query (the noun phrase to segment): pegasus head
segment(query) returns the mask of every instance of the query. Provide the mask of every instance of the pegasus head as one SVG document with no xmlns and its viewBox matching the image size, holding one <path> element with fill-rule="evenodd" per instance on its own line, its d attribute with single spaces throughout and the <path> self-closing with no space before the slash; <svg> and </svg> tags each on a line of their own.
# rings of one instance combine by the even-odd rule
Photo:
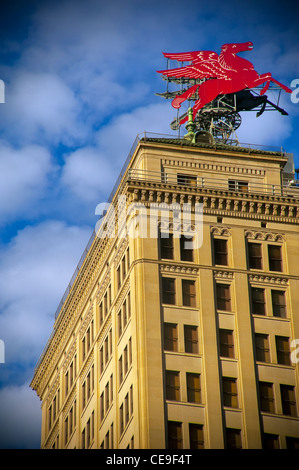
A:
<svg viewBox="0 0 299 470">
<path fill-rule="evenodd" d="M 222 45 L 221 50 L 223 53 L 236 54 L 236 53 L 251 50 L 253 47 L 253 43 L 249 41 L 250 42 L 238 43 L 231 43 Z"/>
</svg>

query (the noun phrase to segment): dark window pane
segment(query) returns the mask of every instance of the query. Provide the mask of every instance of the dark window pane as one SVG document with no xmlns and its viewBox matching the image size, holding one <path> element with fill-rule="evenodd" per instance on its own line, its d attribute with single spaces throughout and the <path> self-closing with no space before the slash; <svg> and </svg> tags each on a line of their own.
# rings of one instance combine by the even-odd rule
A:
<svg viewBox="0 0 299 470">
<path fill-rule="evenodd" d="M 192 373 L 188 373 L 186 374 L 187 384 L 187 400 L 188 402 L 197 403 L 201 403 L 201 392 L 200 379 L 200 375 L 198 374 Z"/>
<path fill-rule="evenodd" d="M 184 333 L 185 351 L 186 353 L 197 354 L 198 352 L 198 338 L 197 327 L 195 326 L 188 325 L 184 325 Z"/>
<path fill-rule="evenodd" d="M 218 310 L 231 311 L 230 285 L 220 284 L 216 284 L 217 307 Z"/>
<path fill-rule="evenodd" d="M 280 385 L 281 393 L 282 406 L 283 410 L 283 414 L 290 416 L 297 416 L 297 412 L 295 394 L 295 389 L 293 386 L 285 385 Z"/>
<path fill-rule="evenodd" d="M 237 429 L 231 429 L 227 428 L 226 431 L 226 448 L 229 449 L 240 449 L 242 448 L 241 435 L 241 431 Z"/>
<path fill-rule="evenodd" d="M 287 365 L 291 365 L 290 357 L 290 353 L 289 338 L 287 337 L 276 336 L 276 340 L 277 360 L 278 364 Z"/>
<path fill-rule="evenodd" d="M 178 343 L 177 326 L 176 324 L 168 323 L 164 323 L 164 349 L 170 351 L 178 351 Z"/>
<path fill-rule="evenodd" d="M 263 449 L 278 449 L 280 448 L 279 441 L 279 436 L 277 435 L 272 434 L 264 433 L 263 438 Z"/>
<path fill-rule="evenodd" d="M 234 358 L 234 346 L 233 335 L 233 331 L 220 329 L 219 331 L 220 347 L 220 356 L 225 357 Z"/>
<path fill-rule="evenodd" d="M 227 240 L 221 239 L 214 239 L 214 260 L 216 265 L 228 265 L 228 257 L 227 244 Z"/>
<path fill-rule="evenodd" d="M 256 360 L 261 362 L 265 362 L 269 363 L 270 361 L 270 353 L 268 335 L 260 334 L 256 334 L 255 336 L 256 356 Z"/>
<path fill-rule="evenodd" d="M 203 429 L 203 425 L 189 423 L 189 429 L 190 445 L 190 449 L 204 449 L 204 440 Z"/>
<path fill-rule="evenodd" d="M 261 407 L 261 411 L 275 413 L 273 386 L 273 384 L 271 383 L 263 382 L 259 382 L 260 401 Z"/>
<path fill-rule="evenodd" d="M 179 372 L 173 371 L 166 371 L 166 399 L 168 400 L 172 400 L 179 401 L 180 399 L 180 389 Z"/>
<path fill-rule="evenodd" d="M 195 307 L 196 307 L 196 298 L 195 285 L 195 281 L 187 280 L 182 280 L 182 286 L 183 304 L 184 306 Z"/>
<path fill-rule="evenodd" d="M 291 437 L 286 436 L 286 443 L 287 449 L 299 449 L 299 438 Z"/>
<path fill-rule="evenodd" d="M 181 185 L 192 186 L 196 186 L 197 182 L 197 176 L 190 175 L 178 174 L 177 177 L 177 183 Z"/>
<path fill-rule="evenodd" d="M 270 271 L 282 271 L 282 259 L 281 246 L 272 245 L 268 245 L 269 268 Z"/>
<path fill-rule="evenodd" d="M 230 378 L 224 377 L 222 378 L 223 392 L 223 402 L 224 406 L 232 407 L 234 408 L 238 408 L 237 384 L 237 380 L 234 378 Z"/>
<path fill-rule="evenodd" d="M 171 278 L 164 278 L 163 276 L 162 281 L 162 299 L 163 303 L 170 304 L 175 304 L 175 279 Z"/>
<path fill-rule="evenodd" d="M 252 269 L 262 269 L 262 248 L 261 244 L 255 243 L 248 243 L 248 254 L 249 268 Z"/>
<path fill-rule="evenodd" d="M 174 422 L 168 421 L 168 449 L 183 449 L 182 430 L 182 424 L 178 422 Z"/>
<path fill-rule="evenodd" d="M 265 294 L 264 289 L 252 287 L 251 290 L 252 310 L 252 314 L 263 315 L 267 314 L 266 313 L 265 296 Z"/>
<path fill-rule="evenodd" d="M 187 237 L 182 235 L 180 238 L 180 252 L 181 260 L 184 261 L 193 262 L 193 241 L 191 237 Z"/>
<path fill-rule="evenodd" d="M 173 234 L 169 233 L 161 233 L 160 236 L 160 254 L 161 258 L 168 259 L 173 259 Z"/>
<path fill-rule="evenodd" d="M 286 305 L 285 292 L 283 291 L 275 290 L 271 290 L 272 302 L 273 316 L 284 318 L 286 318 Z"/>
</svg>

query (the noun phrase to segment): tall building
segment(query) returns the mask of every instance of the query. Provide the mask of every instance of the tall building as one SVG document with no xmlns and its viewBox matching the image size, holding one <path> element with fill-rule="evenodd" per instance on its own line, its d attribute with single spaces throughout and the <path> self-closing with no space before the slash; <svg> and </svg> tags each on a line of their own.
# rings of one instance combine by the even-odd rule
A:
<svg viewBox="0 0 299 470">
<path fill-rule="evenodd" d="M 42 417 L 41 448 L 153 449 L 299 448 L 299 314 L 299 243 L 298 234 L 299 212 L 299 190 L 289 182 L 294 176 L 291 160 L 284 152 L 172 138 L 145 136 L 137 140 L 114 190 L 98 234 L 93 236 L 57 313 L 53 332 L 37 365 L 31 385 L 41 399 Z M 197 217 L 196 207 L 202 208 L 202 219 Z M 190 247 L 190 233 L 194 239 Z"/>
</svg>

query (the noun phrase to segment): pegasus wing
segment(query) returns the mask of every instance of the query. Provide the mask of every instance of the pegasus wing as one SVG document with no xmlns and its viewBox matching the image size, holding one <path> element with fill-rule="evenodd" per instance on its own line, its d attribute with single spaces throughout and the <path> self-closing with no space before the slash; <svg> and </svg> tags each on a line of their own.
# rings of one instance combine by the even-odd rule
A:
<svg viewBox="0 0 299 470">
<path fill-rule="evenodd" d="M 195 60 L 199 58 L 202 60 L 214 59 L 217 60 L 218 56 L 218 54 L 212 51 L 191 51 L 193 52 L 173 53 L 163 53 L 164 56 L 172 60 L 176 60 L 182 62 L 187 61 L 191 61 Z"/>
<path fill-rule="evenodd" d="M 222 67 L 218 61 L 219 60 L 212 60 L 214 59 L 204 60 L 199 59 L 194 61 L 191 65 L 184 66 L 179 68 L 162 70 L 156 72 L 161 73 L 165 76 L 175 78 L 191 78 L 195 79 L 197 78 L 201 79 L 206 78 L 227 78 L 226 70 Z"/>
</svg>

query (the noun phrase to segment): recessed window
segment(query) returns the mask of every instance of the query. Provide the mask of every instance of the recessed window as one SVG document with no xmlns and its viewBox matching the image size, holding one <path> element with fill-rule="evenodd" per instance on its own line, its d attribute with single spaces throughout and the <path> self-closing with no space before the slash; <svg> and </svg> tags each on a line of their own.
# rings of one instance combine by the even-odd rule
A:
<svg viewBox="0 0 299 470">
<path fill-rule="evenodd" d="M 287 314 L 286 309 L 286 304 L 285 291 L 277 290 L 271 290 L 273 316 L 279 317 L 282 318 L 286 318 Z"/>
<path fill-rule="evenodd" d="M 234 344 L 233 331 L 231 330 L 220 329 L 219 331 L 220 351 L 220 355 L 221 357 L 234 358 Z"/>
<path fill-rule="evenodd" d="M 192 238 L 187 236 L 181 235 L 180 240 L 180 253 L 181 261 L 192 262 L 194 261 L 193 244 L 194 243 Z"/>
<path fill-rule="evenodd" d="M 264 334 L 260 334 L 256 333 L 255 336 L 256 357 L 256 361 L 270 363 L 270 357 L 269 340 L 268 335 Z"/>
<path fill-rule="evenodd" d="M 263 268 L 262 263 L 262 245 L 258 243 L 250 243 L 249 241 L 248 246 L 248 259 L 249 269 L 261 269 Z"/>
<path fill-rule="evenodd" d="M 277 336 L 275 337 L 276 343 L 277 358 L 277 362 L 278 364 L 287 365 L 291 365 L 290 356 L 290 352 L 289 337 Z"/>
<path fill-rule="evenodd" d="M 190 186 L 196 186 L 197 182 L 197 176 L 191 175 L 181 174 L 177 174 L 177 182 L 179 185 Z"/>
<path fill-rule="evenodd" d="M 279 436 L 274 434 L 264 433 L 263 436 L 263 449 L 268 449 L 270 450 L 275 449 L 279 449 L 280 447 L 279 440 Z"/>
<path fill-rule="evenodd" d="M 229 449 L 241 449 L 242 447 L 241 434 L 241 430 L 238 429 L 226 428 L 226 448 Z"/>
<path fill-rule="evenodd" d="M 168 421 L 167 425 L 168 431 L 168 449 L 183 449 L 182 427 L 182 422 L 180 422 Z"/>
<path fill-rule="evenodd" d="M 273 385 L 272 383 L 264 382 L 259 382 L 259 387 L 260 401 L 261 411 L 275 413 L 274 393 L 273 389 Z"/>
<path fill-rule="evenodd" d="M 266 315 L 265 290 L 261 288 L 251 287 L 251 302 L 252 314 L 261 315 Z"/>
<path fill-rule="evenodd" d="M 299 438 L 292 437 L 286 436 L 286 443 L 287 449 L 299 449 Z"/>
<path fill-rule="evenodd" d="M 230 180 L 228 182 L 228 186 L 229 190 L 233 191 L 244 192 L 248 192 L 248 182 L 244 181 Z"/>
<path fill-rule="evenodd" d="M 216 289 L 217 309 L 220 310 L 227 311 L 231 311 L 231 300 L 230 289 L 230 285 L 222 284 L 216 284 Z"/>
<path fill-rule="evenodd" d="M 166 399 L 169 400 L 180 401 L 180 379 L 179 372 L 175 371 L 166 371 Z"/>
<path fill-rule="evenodd" d="M 228 265 L 228 257 L 227 240 L 225 239 L 216 239 L 215 237 L 214 242 L 214 261 L 216 265 Z"/>
<path fill-rule="evenodd" d="M 281 246 L 273 245 L 268 245 L 269 270 L 272 271 L 277 271 L 282 272 L 282 251 Z"/>
<path fill-rule="evenodd" d="M 196 298 L 195 281 L 191 280 L 182 280 L 182 291 L 183 305 L 185 306 L 192 307 L 196 307 Z"/>
<path fill-rule="evenodd" d="M 189 423 L 189 433 L 190 445 L 190 449 L 204 449 L 204 440 L 203 429 L 203 425 L 197 424 Z"/>
<path fill-rule="evenodd" d="M 223 391 L 223 405 L 229 407 L 238 408 L 238 403 L 237 384 L 237 380 L 238 379 L 234 378 L 223 377 L 222 379 Z"/>
<path fill-rule="evenodd" d="M 169 323 L 164 323 L 164 350 L 171 351 L 178 351 L 178 337 L 177 324 Z"/>
<path fill-rule="evenodd" d="M 198 336 L 197 327 L 192 325 L 184 325 L 184 338 L 185 352 L 188 353 L 194 354 L 198 354 Z"/>
<path fill-rule="evenodd" d="M 192 373 L 186 373 L 187 391 L 187 401 L 193 403 L 201 403 L 201 391 L 200 378 L 200 374 Z"/>
<path fill-rule="evenodd" d="M 176 301 L 175 286 L 175 279 L 173 278 L 169 278 L 163 277 L 162 280 L 162 302 L 166 304 L 170 304 L 174 305 Z"/>
<path fill-rule="evenodd" d="M 173 251 L 173 234 L 171 233 L 160 233 L 160 257 L 163 259 L 173 259 L 174 256 Z"/>
<path fill-rule="evenodd" d="M 281 397 L 283 413 L 284 415 L 293 416 L 297 416 L 296 400 L 295 395 L 295 388 L 294 386 L 281 384 L 280 387 L 281 393 Z"/>
</svg>

